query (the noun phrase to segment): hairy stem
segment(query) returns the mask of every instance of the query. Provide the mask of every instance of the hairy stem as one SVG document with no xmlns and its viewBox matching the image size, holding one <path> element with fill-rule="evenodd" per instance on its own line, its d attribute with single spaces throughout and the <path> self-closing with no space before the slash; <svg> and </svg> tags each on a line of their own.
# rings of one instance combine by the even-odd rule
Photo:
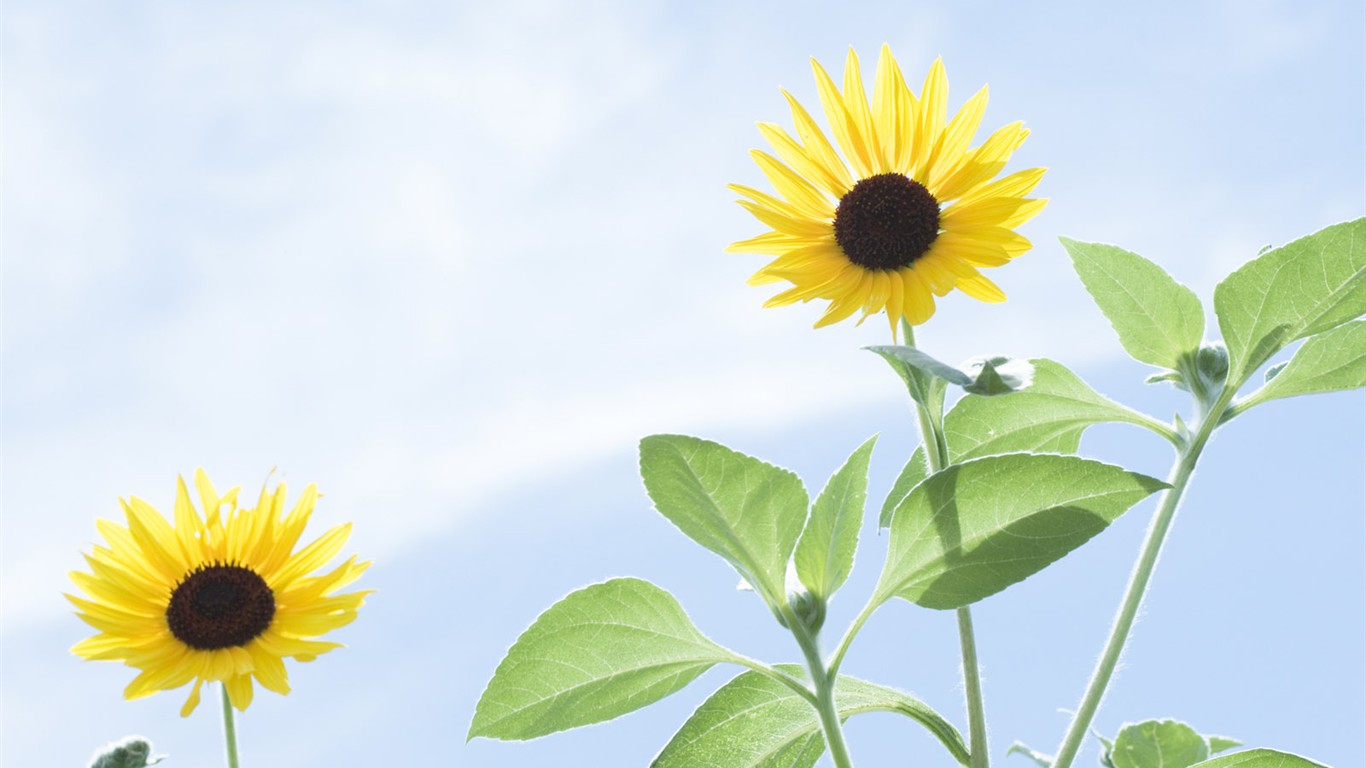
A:
<svg viewBox="0 0 1366 768">
<path fill-rule="evenodd" d="M 235 716 L 231 701 L 226 688 L 226 683 L 220 683 L 224 730 L 228 768 L 239 768 L 239 763 L 235 723 Z"/>
<path fill-rule="evenodd" d="M 964 687 L 969 728 L 970 768 L 989 768 L 989 754 L 983 697 L 971 613 L 968 606 L 957 609 L 960 646 L 963 665 Z M 940 406 L 937 414 L 925 404 L 917 402 L 916 410 L 929 472 L 933 474 L 944 468 L 949 460 L 947 441 L 943 428 L 942 399 L 935 399 Z M 906 334 L 908 345 L 914 345 L 913 337 L 908 327 Z"/>
<path fill-rule="evenodd" d="M 1111 679 L 1145 595 L 1162 548 L 1201 452 L 1237 389 L 1229 386 L 1203 416 L 1196 434 L 1189 444 L 1179 452 L 1169 480 L 1171 488 L 1166 491 L 1153 517 L 1104 648 L 1084 694 L 1054 759 L 1053 768 L 1068 768 L 1074 760 Z"/>
<path fill-rule="evenodd" d="M 784 615 L 803 653 L 816 690 L 816 699 L 814 705 L 818 713 L 826 743 L 836 768 L 852 768 L 852 762 L 843 736 L 842 727 L 834 699 L 837 676 L 833 669 L 828 669 L 821 658 L 816 637 L 800 621 L 794 612 L 788 610 Z"/>
<path fill-rule="evenodd" d="M 965 692 L 969 723 L 969 736 L 970 764 L 972 768 L 986 768 L 989 764 L 989 747 L 987 738 L 983 698 L 977 658 L 975 640 L 970 609 L 965 606 L 957 610 Z"/>
</svg>

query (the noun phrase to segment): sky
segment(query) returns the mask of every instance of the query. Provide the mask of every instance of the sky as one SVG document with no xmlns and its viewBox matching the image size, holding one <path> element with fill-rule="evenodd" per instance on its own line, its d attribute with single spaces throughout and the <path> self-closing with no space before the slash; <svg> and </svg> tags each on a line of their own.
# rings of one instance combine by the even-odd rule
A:
<svg viewBox="0 0 1366 768">
<path fill-rule="evenodd" d="M 1206 300 L 1221 277 L 1259 252 L 1366 211 L 1366 72 L 1360 3 L 1216 2 L 1131 4 L 821 3 L 510 2 L 88 3 L 11 0 L 3 17 L 3 681 L 0 759 L 12 765 L 79 765 L 100 743 L 142 732 L 177 765 L 215 765 L 222 747 L 212 706 L 180 720 L 181 691 L 123 702 L 131 670 L 67 653 L 87 632 L 61 595 L 120 497 L 140 496 L 169 514 L 176 476 L 203 466 L 218 484 L 252 493 L 269 477 L 324 491 L 313 529 L 354 520 L 348 549 L 376 563 L 360 584 L 377 590 L 357 622 L 335 634 L 348 648 L 291 669 L 294 693 L 260 695 L 238 724 L 247 765 L 439 764 L 500 767 L 645 765 L 692 709 L 734 671 L 717 669 L 657 705 L 618 721 L 522 743 L 463 741 L 476 700 L 504 652 L 536 615 L 570 590 L 619 575 L 645 577 L 672 591 L 707 635 L 754 658 L 794 662 L 799 651 L 717 557 L 695 546 L 651 509 L 636 472 L 636 441 L 660 431 L 698 434 L 797 471 L 813 493 L 856 446 L 878 433 L 869 498 L 874 511 L 917 440 L 902 386 L 864 346 L 887 341 L 882 321 L 812 331 L 819 306 L 760 309 L 771 290 L 744 285 L 763 257 L 725 254 L 725 244 L 761 232 L 724 184 L 766 185 L 746 151 L 761 144 L 755 121 L 789 121 L 780 86 L 815 108 L 809 56 L 837 70 L 851 44 L 870 65 L 887 42 L 913 82 L 942 54 L 953 106 L 990 82 L 985 130 L 1019 119 L 1033 131 L 1010 168 L 1046 166 L 1047 210 L 1022 229 L 1036 249 L 990 275 L 1011 298 L 990 307 L 954 293 L 918 335 L 925 350 L 950 361 L 990 352 L 1062 360 L 1103 393 L 1165 419 L 1187 403 L 1126 357 L 1071 269 L 1057 236 L 1117 243 L 1155 260 Z M 1360 761 L 1359 724 L 1366 720 L 1365 399 L 1350 393 L 1270 402 L 1222 429 L 1202 462 L 1097 728 L 1161 716 L 1337 765 Z M 1147 501 L 1061 563 L 975 607 L 994 760 L 1016 739 L 1052 751 L 1097 655 L 1154 502 Z M 851 651 L 845 672 L 915 692 L 964 729 L 953 616 L 898 602 L 877 613 Z M 946 763 L 929 736 L 888 714 L 852 720 L 848 737 L 858 766 Z M 1088 433 L 1082 452 L 1162 477 L 1172 457 L 1148 433 L 1103 426 Z M 873 585 L 885 545 L 869 515 L 854 576 L 831 608 L 828 627 L 843 628 Z"/>
</svg>

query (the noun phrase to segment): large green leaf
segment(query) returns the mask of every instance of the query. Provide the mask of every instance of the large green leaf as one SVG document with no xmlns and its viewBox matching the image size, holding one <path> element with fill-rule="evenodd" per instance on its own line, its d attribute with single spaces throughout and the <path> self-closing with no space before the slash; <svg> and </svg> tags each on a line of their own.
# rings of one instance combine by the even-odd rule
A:
<svg viewBox="0 0 1366 768">
<path fill-rule="evenodd" d="M 1137 360 L 1165 368 L 1177 368 L 1182 356 L 1198 347 L 1202 339 L 1205 321 L 1199 298 L 1188 288 L 1177 282 L 1158 265 L 1138 255 L 1112 245 L 1080 242 L 1065 238 L 1059 238 L 1073 260 L 1075 269 L 1089 292 L 1116 331 L 1125 350 Z"/>
<path fill-rule="evenodd" d="M 806 519 L 809 502 L 806 491 L 797 475 L 709 441 L 678 435 L 654 435 L 640 441 L 641 473 L 649 495 L 660 512 L 693 540 L 725 558 L 772 606 L 784 602 L 786 568 Z"/>
<path fill-rule="evenodd" d="M 478 703 L 468 735 L 511 740 L 528 739 L 613 718 L 648 705 L 680 689 L 718 662 L 735 661 L 735 655 L 703 636 L 690 621 L 677 601 L 666 591 L 641 579 L 619 578 L 575 591 L 544 612 L 518 639 L 499 666 Z"/>
<path fill-rule="evenodd" d="M 1322 764 L 1293 754 L 1263 748 L 1244 751 L 1217 757 L 1197 764 L 1192 768 L 1328 768 Z"/>
<path fill-rule="evenodd" d="M 867 495 L 868 468 L 876 436 L 865 442 L 830 479 L 816 500 L 795 552 L 794 565 L 801 581 L 814 595 L 828 598 L 845 582 L 852 568 Z"/>
<path fill-rule="evenodd" d="M 1029 360 L 1034 368 L 1034 383 L 1027 389 L 999 398 L 967 397 L 960 399 L 944 418 L 951 463 L 994 454 L 1021 452 L 1072 453 L 1077 451 L 1084 429 L 1096 423 L 1117 421 L 1135 423 L 1141 418 L 1129 409 L 1099 394 L 1062 364 L 1046 359 Z M 880 518 L 880 527 L 889 527 L 893 511 L 915 485 L 928 476 L 923 450 L 918 447 L 897 478 L 882 507 Z"/>
<path fill-rule="evenodd" d="M 817 714 L 810 704 L 786 686 L 761 673 L 750 671 L 737 676 L 709 697 L 683 725 L 652 764 L 657 768 L 811 768 L 826 749 Z M 836 685 L 836 708 L 842 720 L 859 713 L 877 711 L 899 712 L 915 719 L 931 731 L 960 763 L 967 764 L 968 756 L 960 734 L 949 723 L 921 701 L 899 691 L 843 675 Z M 802 673 L 800 667 L 782 664 L 779 669 L 799 677 Z"/>
<path fill-rule="evenodd" d="M 1270 251 L 1236 270 L 1215 288 L 1215 307 L 1222 333 L 1230 354 L 1230 381 L 1239 385 L 1275 352 L 1299 338 L 1326 331 L 1366 313 L 1366 218 L 1332 226 Z"/>
<path fill-rule="evenodd" d="M 1187 768 L 1209 758 L 1209 747 L 1205 738 L 1185 723 L 1169 720 L 1152 720 L 1123 726 L 1117 735 L 1110 753 L 1114 768 Z"/>
<path fill-rule="evenodd" d="M 1266 384 L 1238 406 L 1240 410 L 1269 400 L 1307 394 L 1355 389 L 1366 385 L 1366 321 L 1353 321 L 1307 339 L 1288 363 L 1275 372 Z"/>
<path fill-rule="evenodd" d="M 1035 573 L 1092 538 L 1133 504 L 1168 485 L 1161 481 L 1111 465 L 1074 456 L 1016 453 L 985 457 L 950 466 L 921 482 L 896 508 L 891 525 L 888 557 L 876 592 L 880 601 L 896 595 L 927 608 L 948 609 L 971 604 Z"/>
<path fill-rule="evenodd" d="M 945 417 L 945 429 L 952 463 L 989 455 L 1017 452 L 1044 452 L 1071 453 L 1076 451 L 1084 430 L 1093 424 L 1112 421 L 1135 422 L 1139 417 L 1131 410 L 1102 396 L 1060 363 L 1045 359 L 1030 360 L 1035 369 L 1033 386 L 1003 398 L 962 398 Z"/>
</svg>

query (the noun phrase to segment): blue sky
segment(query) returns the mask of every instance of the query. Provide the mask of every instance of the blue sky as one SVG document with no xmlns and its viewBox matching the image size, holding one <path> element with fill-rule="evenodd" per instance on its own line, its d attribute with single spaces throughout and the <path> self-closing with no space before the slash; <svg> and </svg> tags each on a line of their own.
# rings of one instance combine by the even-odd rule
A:
<svg viewBox="0 0 1366 768">
<path fill-rule="evenodd" d="M 621 721 L 522 744 L 462 740 L 477 697 L 504 650 L 539 612 L 573 588 L 621 574 L 648 578 L 674 591 L 704 632 L 754 657 L 791 661 L 798 653 L 723 564 L 652 512 L 635 473 L 635 441 L 656 431 L 697 433 L 798 471 L 813 490 L 867 436 L 880 432 L 871 495 L 878 501 L 915 441 L 900 384 L 862 346 L 886 340 L 881 322 L 811 331 L 818 307 L 760 310 L 766 291 L 743 285 L 761 259 L 722 253 L 725 244 L 760 231 L 723 185 L 764 183 L 745 151 L 760 144 L 755 121 L 788 121 L 779 85 L 814 106 L 808 56 L 837 69 L 849 44 L 868 59 L 886 41 L 910 74 L 944 55 L 954 105 L 989 81 L 988 127 L 1022 118 L 1033 132 L 1012 167 L 1047 166 L 1048 209 L 1023 229 L 1037 248 L 992 276 L 1012 298 L 992 307 L 951 295 L 921 335 L 927 350 L 951 361 L 990 351 L 1061 359 L 1106 394 L 1164 417 L 1185 404 L 1172 391 L 1146 386 L 1073 274 L 1056 236 L 1116 242 L 1156 260 L 1207 300 L 1220 277 L 1259 251 L 1366 211 L 1364 12 L 1359 3 L 1217 2 L 1130 5 L 870 3 L 835 12 L 829 4 L 645 2 L 90 4 L 20 0 L 7 4 L 4 29 L 4 219 L 3 758 L 16 764 L 79 764 L 98 743 L 139 731 L 185 766 L 217 760 L 218 723 L 211 708 L 179 720 L 180 693 L 122 702 L 128 669 L 78 661 L 65 650 L 85 633 L 59 596 L 119 496 L 138 495 L 167 510 L 176 476 L 203 465 L 218 483 L 254 490 L 273 467 L 296 489 L 314 481 L 325 493 L 317 524 L 355 520 L 351 550 L 377 561 L 364 583 L 379 590 L 357 623 L 338 633 L 349 648 L 293 670 L 294 694 L 260 696 L 240 723 L 249 764 L 642 765 L 726 673 L 712 672 L 678 695 Z M 1357 728 L 1366 717 L 1366 575 L 1362 505 L 1366 407 L 1359 393 L 1269 403 L 1221 432 L 1201 466 L 1099 726 L 1159 716 L 1342 765 L 1360 757 Z M 1067 560 L 977 608 L 995 759 L 1017 738 L 1051 751 L 1097 654 L 1152 506 L 1147 502 Z M 845 664 L 848 672 L 914 691 L 962 725 L 953 617 L 897 603 L 872 621 Z M 849 728 L 858 765 L 940 764 L 933 742 L 904 722 L 872 715 Z M 1170 458 L 1146 433 L 1097 428 L 1082 450 L 1160 476 Z M 847 623 L 876 576 L 884 541 L 867 528 L 860 560 L 829 625 Z"/>
</svg>

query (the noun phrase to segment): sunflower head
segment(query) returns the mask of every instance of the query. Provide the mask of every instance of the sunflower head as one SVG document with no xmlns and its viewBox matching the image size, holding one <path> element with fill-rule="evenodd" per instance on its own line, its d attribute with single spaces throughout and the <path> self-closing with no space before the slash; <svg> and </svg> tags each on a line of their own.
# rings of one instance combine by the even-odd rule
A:
<svg viewBox="0 0 1366 768">
<path fill-rule="evenodd" d="M 978 270 L 1002 265 L 1031 248 L 1030 241 L 1012 230 L 1041 211 L 1047 201 L 1026 197 L 1042 179 L 1045 168 L 1033 168 L 995 179 L 1028 134 L 1019 121 L 999 129 L 978 146 L 970 147 L 988 101 L 985 86 L 947 119 L 947 82 L 941 60 L 934 61 L 919 97 L 910 90 L 887 46 L 882 46 L 871 100 L 866 95 L 855 51 L 849 51 L 841 90 L 816 60 L 812 62 L 823 111 L 835 140 L 834 146 L 802 105 L 785 90 L 797 136 L 773 123 L 758 124 L 776 154 L 753 149 L 753 157 L 778 194 L 774 195 L 736 183 L 728 187 L 744 197 L 739 202 L 771 231 L 732 244 L 727 250 L 776 256 L 749 280 L 756 285 L 786 280 L 792 286 L 767 300 L 765 307 L 824 298 L 830 304 L 815 326 L 829 325 L 861 312 L 860 320 L 884 310 L 895 334 L 899 320 L 922 324 L 934 313 L 934 298 L 957 289 L 978 300 L 1000 303 L 1006 295 Z"/>
<path fill-rule="evenodd" d="M 98 519 L 97 527 L 107 543 L 84 557 L 91 571 L 69 574 L 86 597 L 66 595 L 77 608 L 79 617 L 99 632 L 75 645 L 71 651 L 87 660 L 119 660 L 140 671 L 124 692 L 129 700 L 192 683 L 194 687 L 180 713 L 185 717 L 197 706 L 204 681 L 222 681 L 235 708 L 245 710 L 253 698 L 253 680 L 282 695 L 290 691 L 283 658 L 309 661 L 341 644 L 313 639 L 353 621 L 369 590 L 337 594 L 370 565 L 353 557 L 326 573 L 315 573 L 338 554 L 350 534 L 350 524 L 338 526 L 302 548 L 296 547 L 318 499 L 316 488 L 309 484 L 291 511 L 285 514 L 285 485 L 262 491 L 255 508 L 238 509 L 236 488 L 220 496 L 202 469 L 195 472 L 195 483 L 203 514 L 195 507 L 183 478 L 179 479 L 172 523 L 141 499 L 120 500 L 128 525 Z"/>
</svg>

